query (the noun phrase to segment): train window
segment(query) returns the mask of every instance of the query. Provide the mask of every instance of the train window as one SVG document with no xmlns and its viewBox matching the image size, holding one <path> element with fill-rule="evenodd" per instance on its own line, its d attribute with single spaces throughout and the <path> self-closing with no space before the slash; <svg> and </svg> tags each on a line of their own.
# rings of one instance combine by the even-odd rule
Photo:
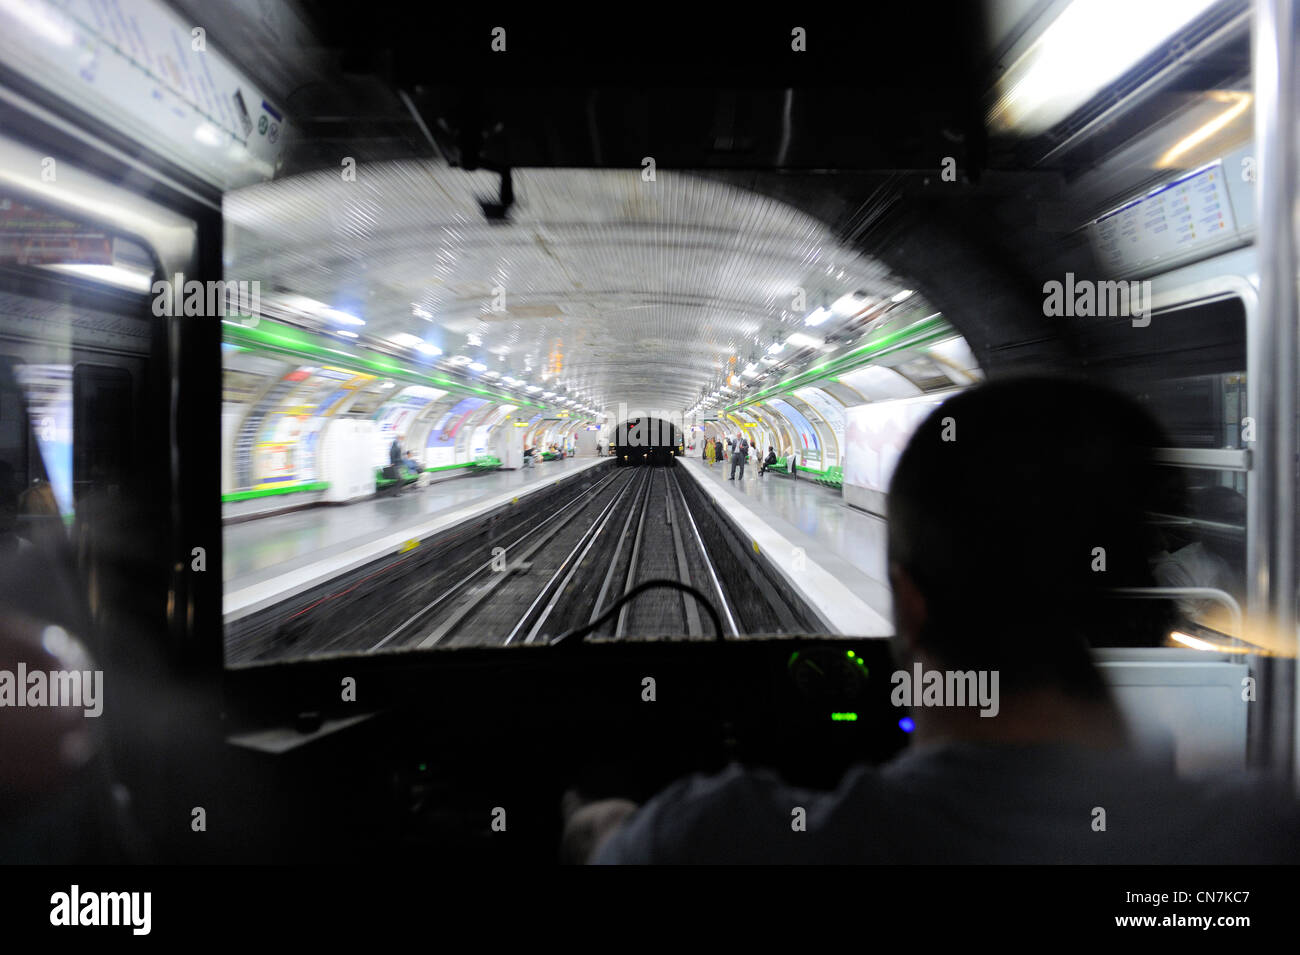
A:
<svg viewBox="0 0 1300 955">
<path fill-rule="evenodd" d="M 76 366 L 73 373 L 73 486 L 76 500 L 92 491 L 119 488 L 128 477 L 134 460 L 134 430 L 135 418 L 131 376 L 126 369 L 83 363 Z"/>
<path fill-rule="evenodd" d="M 1165 587 L 1202 588 L 1219 594 L 1183 595 L 1174 602 L 1183 622 L 1209 628 L 1221 635 L 1238 638 L 1241 634 L 1240 609 L 1246 605 L 1246 503 L 1243 471 L 1177 467 L 1162 468 L 1168 493 L 1161 511 L 1151 515 L 1155 555 L 1152 566 L 1156 584 Z M 1180 643 L 1175 635 L 1170 644 Z"/>
<path fill-rule="evenodd" d="M 4 371 L 0 374 L 0 459 L 7 474 L 24 486 L 34 477 L 44 477 L 43 469 L 39 467 L 40 457 L 33 459 L 30 452 L 30 429 L 17 377 L 18 369 L 11 357 L 7 356 L 0 366 Z M 32 475 L 33 466 L 39 471 L 37 475 Z"/>
<path fill-rule="evenodd" d="M 1104 365 L 1097 363 L 1096 374 L 1146 407 L 1162 426 L 1168 446 L 1159 450 L 1160 499 L 1150 518 L 1152 573 L 1156 587 L 1183 589 L 1181 594 L 1168 602 L 1167 646 L 1236 646 L 1241 632 L 1241 609 L 1246 603 L 1246 558 L 1245 527 L 1247 480 L 1242 427 L 1248 414 L 1246 384 L 1246 309 L 1240 298 L 1230 297 L 1155 312 L 1148 327 L 1134 328 L 1127 323 L 1097 324 L 1082 330 L 1081 339 L 1092 353 L 1107 356 Z"/>
<path fill-rule="evenodd" d="M 80 635 L 90 635 L 86 614 L 138 586 L 142 576 L 132 570 L 117 574 L 117 594 L 108 594 L 132 526 L 141 537 L 138 503 L 151 493 L 137 486 L 123 494 L 138 460 L 141 406 L 135 389 L 143 386 L 157 330 L 147 307 L 154 262 L 144 245 L 0 193 L 0 475 L 6 518 L 0 532 L 22 563 L 0 573 L 0 601 L 34 617 L 57 621 Z"/>
</svg>

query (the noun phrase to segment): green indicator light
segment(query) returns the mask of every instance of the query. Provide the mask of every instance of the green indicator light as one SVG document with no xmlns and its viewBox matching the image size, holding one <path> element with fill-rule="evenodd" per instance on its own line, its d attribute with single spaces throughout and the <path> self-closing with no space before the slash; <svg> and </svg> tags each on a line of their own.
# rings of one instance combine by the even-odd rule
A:
<svg viewBox="0 0 1300 955">
<path fill-rule="evenodd" d="M 831 717 L 832 721 L 857 721 L 857 712 L 832 712 Z"/>
<path fill-rule="evenodd" d="M 423 763 L 418 765 L 418 772 L 425 772 L 427 769 L 427 764 Z"/>
<path fill-rule="evenodd" d="M 851 650 L 850 650 L 848 651 L 847 652 L 847 657 L 851 658 L 855 658 L 855 652 Z"/>
</svg>

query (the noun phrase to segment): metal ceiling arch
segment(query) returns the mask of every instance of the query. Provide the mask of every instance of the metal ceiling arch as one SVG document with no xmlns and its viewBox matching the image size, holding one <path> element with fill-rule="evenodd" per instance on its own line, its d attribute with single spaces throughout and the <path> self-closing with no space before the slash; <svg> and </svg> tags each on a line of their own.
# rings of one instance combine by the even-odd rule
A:
<svg viewBox="0 0 1300 955">
<path fill-rule="evenodd" d="M 319 171 L 233 191 L 225 198 L 227 276 L 300 295 L 361 317 L 360 342 L 396 352 L 393 336 L 412 335 L 495 369 L 563 394 L 581 394 L 594 407 L 631 406 L 685 409 L 733 356 L 767 348 L 775 336 L 804 328 L 804 315 L 818 304 L 858 290 L 885 297 L 903 286 L 884 264 L 847 247 L 823 221 L 786 203 L 728 182 L 663 169 L 649 182 L 636 170 L 521 169 L 514 172 L 516 199 L 508 222 L 487 222 L 478 201 L 495 189 L 495 176 L 421 159 L 358 165 L 354 182 L 337 172 Z M 804 289 L 807 309 L 794 310 L 796 290 Z"/>
</svg>

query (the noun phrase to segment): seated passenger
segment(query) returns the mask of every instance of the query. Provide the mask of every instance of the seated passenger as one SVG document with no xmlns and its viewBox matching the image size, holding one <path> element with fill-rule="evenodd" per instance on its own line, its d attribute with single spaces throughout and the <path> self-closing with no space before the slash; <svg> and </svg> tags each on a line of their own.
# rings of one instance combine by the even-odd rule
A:
<svg viewBox="0 0 1300 955">
<path fill-rule="evenodd" d="M 777 462 L 777 458 L 773 447 L 769 446 L 768 453 L 760 469 L 760 474 L 764 473 L 768 470 L 774 468 Z"/>
<path fill-rule="evenodd" d="M 1033 379 L 985 384 L 950 398 L 921 424 L 899 460 L 890 486 L 888 557 L 896 631 L 892 643 L 901 674 L 967 672 L 985 675 L 991 705 L 917 706 L 910 747 L 884 765 L 853 768 L 832 793 L 793 789 L 771 773 L 734 766 L 719 775 L 685 778 L 658 795 L 612 832 L 594 833 L 590 840 L 601 863 L 1220 863 L 1300 861 L 1300 812 L 1289 790 L 1244 778 L 1191 782 L 1175 775 L 1171 762 L 1137 755 L 1110 692 L 1090 656 L 1090 646 L 1140 622 L 1153 646 L 1162 639 L 1162 617 L 1138 608 L 1158 603 L 1115 599 L 1110 588 L 1151 585 L 1145 520 L 1154 481 L 1148 449 L 1163 444 L 1157 427 L 1138 405 L 1107 391 L 1078 382 Z M 791 825 L 798 809 L 804 810 L 804 829 Z M 1105 550 L 1104 572 L 1098 571 L 1098 547 Z"/>
</svg>

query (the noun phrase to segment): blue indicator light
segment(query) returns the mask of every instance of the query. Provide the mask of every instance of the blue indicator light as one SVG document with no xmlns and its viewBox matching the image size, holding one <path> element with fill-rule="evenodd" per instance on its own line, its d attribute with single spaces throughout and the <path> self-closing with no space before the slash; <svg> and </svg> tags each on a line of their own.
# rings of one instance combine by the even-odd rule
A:
<svg viewBox="0 0 1300 955">
<path fill-rule="evenodd" d="M 906 733 L 911 733 L 915 727 L 914 721 L 909 717 L 904 717 L 899 720 L 899 727 Z"/>
</svg>

